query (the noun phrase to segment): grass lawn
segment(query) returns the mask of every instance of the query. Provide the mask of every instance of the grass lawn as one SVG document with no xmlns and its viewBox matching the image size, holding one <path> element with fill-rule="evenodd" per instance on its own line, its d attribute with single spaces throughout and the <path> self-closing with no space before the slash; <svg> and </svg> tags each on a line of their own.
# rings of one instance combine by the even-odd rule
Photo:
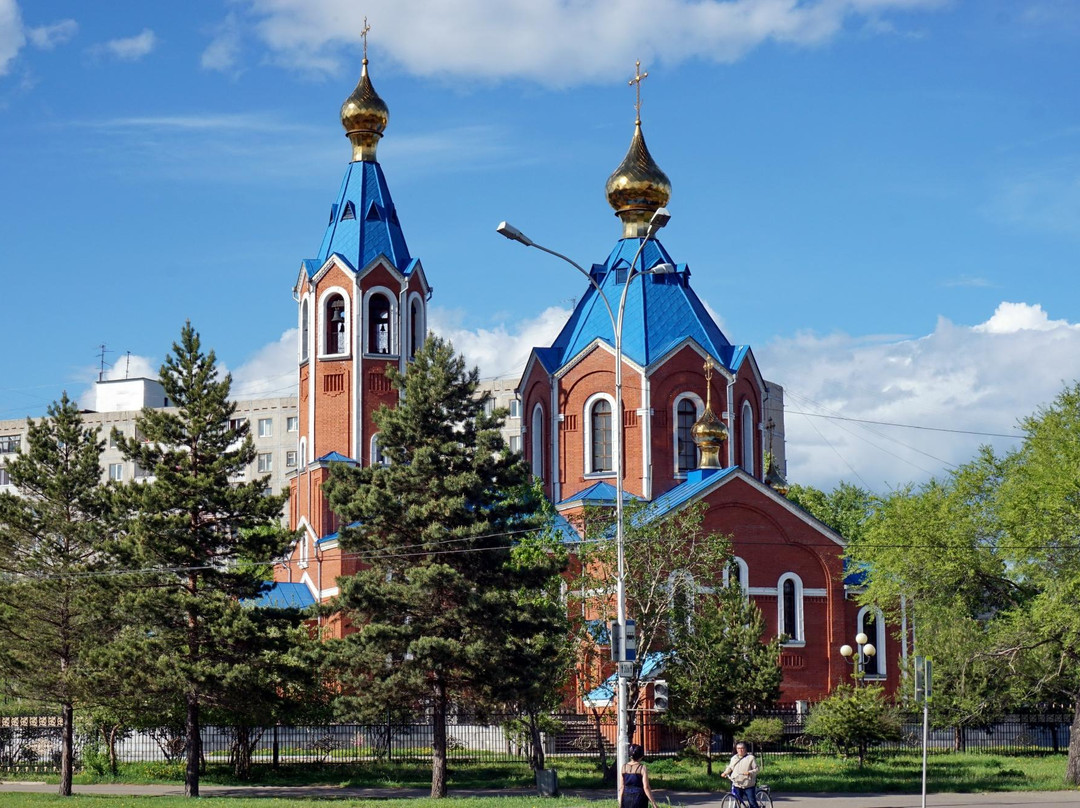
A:
<svg viewBox="0 0 1080 808">
<path fill-rule="evenodd" d="M 182 797 L 141 797 L 77 795 L 67 798 L 54 795 L 3 793 L 3 808 L 45 808 L 49 806 L 76 806 L 80 808 L 191 808 L 192 800 Z M 454 798 L 441 799 L 394 799 L 391 808 L 567 808 L 581 806 L 581 799 L 541 799 L 534 797 L 492 797 Z M 317 808 L 327 806 L 328 800 L 286 799 L 252 797 L 248 798 L 230 797 L 202 797 L 196 803 L 201 808 L 294 808 L 298 806 Z M 387 800 L 368 800 L 346 799 L 332 802 L 333 808 L 388 808 Z M 596 803 L 603 807 L 607 803 Z"/>
<path fill-rule="evenodd" d="M 900 753 L 872 759 L 861 770 L 856 761 L 820 755 L 768 756 L 763 759 L 761 779 L 778 793 L 855 792 L 915 793 L 921 788 L 921 756 L 917 753 Z M 1055 790 L 1064 788 L 1065 755 L 1008 755 L 935 753 L 929 757 L 928 790 L 932 792 L 961 792 Z M 284 766 L 275 772 L 268 766 L 255 766 L 251 782 L 237 781 L 228 767 L 211 765 L 201 781 L 207 785 L 329 785 L 363 787 L 429 787 L 430 767 L 416 763 L 367 763 L 362 765 Z M 525 788 L 533 786 L 533 775 L 523 763 L 477 763 L 450 762 L 448 785 L 452 789 Z M 713 776 L 706 775 L 704 764 L 697 761 L 664 759 L 648 762 L 654 788 L 684 791 L 727 791 L 729 784 L 718 776 L 727 759 L 715 760 Z M 560 786 L 565 789 L 599 789 L 603 787 L 594 759 L 549 758 L 548 766 L 558 769 Z M 182 783 L 181 765 L 154 764 L 128 764 L 114 781 L 132 783 Z M 75 783 L 111 782 L 111 778 L 94 777 L 83 772 L 75 777 Z M 8 779 L 40 779 L 18 775 Z M 42 778 L 55 783 L 56 777 Z"/>
</svg>

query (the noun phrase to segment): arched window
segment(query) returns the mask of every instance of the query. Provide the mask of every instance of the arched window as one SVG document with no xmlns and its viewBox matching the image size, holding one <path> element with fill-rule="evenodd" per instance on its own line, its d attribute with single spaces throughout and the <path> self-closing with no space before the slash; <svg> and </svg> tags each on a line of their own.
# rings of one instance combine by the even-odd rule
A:
<svg viewBox="0 0 1080 808">
<path fill-rule="evenodd" d="M 687 570 L 675 570 L 668 577 L 668 592 L 670 600 L 670 608 L 674 620 L 682 623 L 689 629 L 695 604 L 697 589 L 693 576 Z M 676 627 L 674 621 L 671 627 L 673 635 Z"/>
<path fill-rule="evenodd" d="M 886 662 L 887 658 L 885 653 L 886 635 L 884 617 L 880 609 L 866 605 L 859 611 L 857 617 L 857 632 L 866 634 L 870 643 L 874 644 L 876 653 L 872 656 L 863 656 L 863 669 L 866 677 L 884 677 L 886 670 Z"/>
<path fill-rule="evenodd" d="M 531 469 L 533 477 L 542 480 L 544 476 L 543 471 L 544 467 L 543 456 L 543 437 L 544 415 L 542 406 L 538 403 L 534 407 L 532 415 L 530 428 L 531 434 L 530 438 L 531 452 Z"/>
<path fill-rule="evenodd" d="M 587 453 L 586 464 L 586 473 L 608 473 L 614 471 L 613 456 L 613 409 L 611 401 L 606 397 L 598 395 L 591 398 L 586 407 L 586 449 Z"/>
<path fill-rule="evenodd" d="M 369 465 L 373 466 L 377 465 L 384 466 L 389 465 L 389 460 L 382 451 L 378 432 L 371 437 L 370 446 Z"/>
<path fill-rule="evenodd" d="M 748 565 L 744 560 L 736 556 L 733 556 L 729 565 L 724 574 L 724 586 L 736 585 L 740 587 L 744 593 L 748 593 L 749 589 L 748 572 Z"/>
<path fill-rule="evenodd" d="M 803 604 L 803 586 L 800 577 L 793 573 L 785 573 L 780 579 L 778 586 L 778 634 L 787 636 L 786 644 L 801 644 L 805 643 Z"/>
<path fill-rule="evenodd" d="M 681 474 L 696 469 L 699 463 L 699 451 L 692 437 L 692 429 L 697 420 L 699 415 L 697 403 L 688 396 L 679 399 L 676 405 L 676 442 L 677 462 L 676 471 Z"/>
<path fill-rule="evenodd" d="M 754 432 L 755 428 L 752 407 L 749 401 L 743 403 L 741 412 L 742 460 L 741 465 L 744 470 L 751 475 L 755 474 Z"/>
<path fill-rule="evenodd" d="M 334 355 L 347 353 L 345 301 L 341 294 L 333 293 L 326 298 L 324 306 L 324 353 Z"/>
<path fill-rule="evenodd" d="M 391 307 L 389 299 L 383 293 L 376 293 L 371 295 L 368 301 L 368 353 L 375 354 L 391 354 L 392 337 L 391 324 Z"/>
<path fill-rule="evenodd" d="M 301 322 L 300 345 L 300 360 L 305 362 L 308 358 L 309 344 L 309 316 L 308 301 L 305 297 L 301 305 Z"/>
<path fill-rule="evenodd" d="M 306 438 L 301 438 L 299 442 L 299 468 L 302 469 L 306 468 L 307 462 L 306 447 L 307 449 Z"/>
<path fill-rule="evenodd" d="M 423 342 L 423 323 L 421 307 L 419 301 L 414 298 L 410 304 L 409 311 L 409 317 L 410 335 L 408 355 L 410 359 L 414 357 L 421 346 Z"/>
</svg>

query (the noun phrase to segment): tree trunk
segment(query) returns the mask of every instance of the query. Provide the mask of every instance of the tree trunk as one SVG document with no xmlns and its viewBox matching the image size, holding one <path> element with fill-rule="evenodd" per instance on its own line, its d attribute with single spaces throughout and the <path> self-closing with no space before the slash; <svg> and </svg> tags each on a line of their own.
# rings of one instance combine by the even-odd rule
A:
<svg viewBox="0 0 1080 808">
<path fill-rule="evenodd" d="M 627 703 L 626 744 L 634 743 L 637 726 L 637 710 L 638 698 L 640 691 L 640 686 L 634 679 L 634 686 L 627 682 Z"/>
<path fill-rule="evenodd" d="M 439 681 L 435 687 L 435 694 L 433 706 L 432 721 L 433 738 L 432 743 L 432 778 L 430 796 L 434 798 L 443 798 L 447 796 L 447 738 L 446 725 L 447 701 L 445 684 Z"/>
<path fill-rule="evenodd" d="M 1074 698 L 1074 717 L 1071 728 L 1065 779 L 1066 783 L 1075 786 L 1080 784 L 1080 692 Z"/>
<path fill-rule="evenodd" d="M 531 762 L 534 771 L 539 771 L 545 769 L 545 756 L 536 711 L 530 711 L 529 716 L 530 736 L 532 748 L 532 758 Z"/>
<path fill-rule="evenodd" d="M 115 777 L 118 773 L 118 759 L 116 746 L 117 740 L 117 736 L 120 730 L 120 725 L 114 725 L 108 730 L 107 742 L 110 770 L 111 774 Z"/>
<path fill-rule="evenodd" d="M 74 727 L 73 706 L 70 702 L 62 705 L 61 769 L 60 773 L 59 796 L 72 796 L 73 758 L 73 743 Z"/>
<path fill-rule="evenodd" d="M 186 752 L 185 797 L 199 797 L 199 786 L 201 742 L 200 727 L 200 715 L 198 695 L 194 692 L 189 692 L 186 696 L 187 705 L 185 726 Z"/>
<path fill-rule="evenodd" d="M 954 733 L 953 752 L 961 752 L 966 750 L 966 733 L 964 725 L 956 725 L 954 728 Z"/>
</svg>

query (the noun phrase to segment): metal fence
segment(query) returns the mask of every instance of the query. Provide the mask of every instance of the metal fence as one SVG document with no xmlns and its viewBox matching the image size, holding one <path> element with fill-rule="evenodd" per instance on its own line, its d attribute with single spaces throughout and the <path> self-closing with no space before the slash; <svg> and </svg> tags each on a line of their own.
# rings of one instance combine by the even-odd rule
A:
<svg viewBox="0 0 1080 808">
<path fill-rule="evenodd" d="M 313 726 L 226 727 L 208 726 L 202 729 L 202 753 L 205 764 L 298 765 L 372 765 L 390 762 L 425 762 L 431 759 L 432 729 L 421 719 L 411 723 L 359 724 L 332 724 Z M 938 729 L 930 731 L 929 748 L 940 751 L 990 751 L 1008 753 L 1058 752 L 1068 748 L 1070 715 L 1041 712 L 1012 715 L 984 727 Z M 0 772 L 56 772 L 60 757 L 60 725 L 57 716 L 0 718 Z M 510 727 L 510 717 L 487 716 L 483 721 L 460 715 L 448 725 L 448 756 L 452 762 L 522 763 L 528 753 L 524 739 Z M 546 755 L 558 757 L 600 757 L 600 745 L 609 759 L 614 755 L 615 715 L 608 713 L 599 715 L 567 714 L 552 716 L 554 729 L 542 734 Z M 164 772 L 174 764 L 178 771 L 186 751 L 182 726 L 120 731 L 110 740 L 117 763 L 160 763 Z M 686 737 L 662 723 L 662 716 L 645 711 L 636 715 L 637 737 L 651 757 L 676 755 L 686 748 Z M 783 720 L 782 740 L 759 747 L 758 754 L 810 754 L 816 749 L 804 731 L 806 716 L 792 712 L 768 713 Z M 75 742 L 78 765 L 109 759 L 109 738 L 80 732 Z M 905 724 L 903 740 L 878 747 L 889 752 L 916 749 L 921 747 L 921 721 L 914 716 Z M 714 753 L 731 749 L 732 738 L 717 736 L 710 740 Z"/>
</svg>

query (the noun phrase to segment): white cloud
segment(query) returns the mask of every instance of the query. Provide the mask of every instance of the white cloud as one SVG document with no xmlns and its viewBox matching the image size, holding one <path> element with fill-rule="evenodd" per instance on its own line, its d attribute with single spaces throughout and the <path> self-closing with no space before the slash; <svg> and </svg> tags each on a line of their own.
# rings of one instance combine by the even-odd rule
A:
<svg viewBox="0 0 1080 808">
<path fill-rule="evenodd" d="M 32 44 L 39 49 L 50 50 L 71 40 L 78 31 L 78 23 L 72 19 L 65 19 L 52 24 L 27 29 L 26 34 Z"/>
<path fill-rule="evenodd" d="M 453 344 L 457 352 L 465 357 L 469 365 L 479 367 L 482 378 L 513 376 L 522 372 L 532 347 L 550 345 L 572 312 L 568 308 L 548 307 L 536 317 L 508 325 L 503 323 L 487 328 L 468 329 L 461 326 L 462 312 L 433 307 L 429 311 L 429 325 L 432 331 Z"/>
<path fill-rule="evenodd" d="M 647 66 L 657 62 L 673 64 L 690 58 L 732 63 L 757 46 L 772 41 L 808 46 L 821 44 L 836 36 L 847 24 L 871 21 L 887 29 L 886 13 L 938 8 L 948 0 L 640 0 L 623 0 L 616 7 L 604 0 L 471 0 L 434 4 L 424 0 L 372 0 L 361 6 L 350 0 L 246 0 L 256 21 L 256 32 L 282 62 L 308 70 L 335 71 L 340 46 L 356 47 L 365 14 L 372 22 L 371 45 L 415 74 L 495 79 L 524 78 L 557 87 L 608 79 L 628 71 L 639 57 Z"/>
<path fill-rule="evenodd" d="M 136 35 L 130 37 L 113 39 L 95 46 L 91 49 L 93 53 L 100 55 L 107 55 L 123 61 L 137 61 L 143 58 L 153 51 L 158 41 L 154 32 L 150 29 L 146 28 Z"/>
<path fill-rule="evenodd" d="M 233 372 L 232 398 L 239 400 L 258 397 L 287 397 L 296 395 L 298 330 L 294 328 L 285 331 L 278 340 L 261 348 Z"/>
<path fill-rule="evenodd" d="M 980 432 L 1015 434 L 1017 421 L 1054 397 L 1065 383 L 1080 377 L 1080 325 L 1050 318 L 1039 304 L 1002 303 L 986 322 L 972 326 L 955 325 L 942 317 L 929 335 L 896 339 L 857 338 L 841 333 L 824 336 L 806 333 L 774 340 L 756 351 L 764 373 L 785 387 L 788 476 L 792 481 L 828 487 L 843 479 L 881 490 L 938 475 L 950 466 L 970 461 L 979 445 L 987 442 L 1004 451 L 1017 445 L 1013 439 L 855 423 L 821 415 Z"/>
<path fill-rule="evenodd" d="M 20 9 L 15 0 L 0 0 L 0 76 L 4 75 L 9 71 L 9 66 L 18 54 L 26 41 L 21 19 Z"/>
<path fill-rule="evenodd" d="M 242 35 L 242 29 L 238 19 L 235 14 L 229 14 L 222 23 L 215 28 L 213 38 L 202 54 L 200 59 L 201 65 L 204 69 L 236 74 L 240 54 Z"/>
</svg>

